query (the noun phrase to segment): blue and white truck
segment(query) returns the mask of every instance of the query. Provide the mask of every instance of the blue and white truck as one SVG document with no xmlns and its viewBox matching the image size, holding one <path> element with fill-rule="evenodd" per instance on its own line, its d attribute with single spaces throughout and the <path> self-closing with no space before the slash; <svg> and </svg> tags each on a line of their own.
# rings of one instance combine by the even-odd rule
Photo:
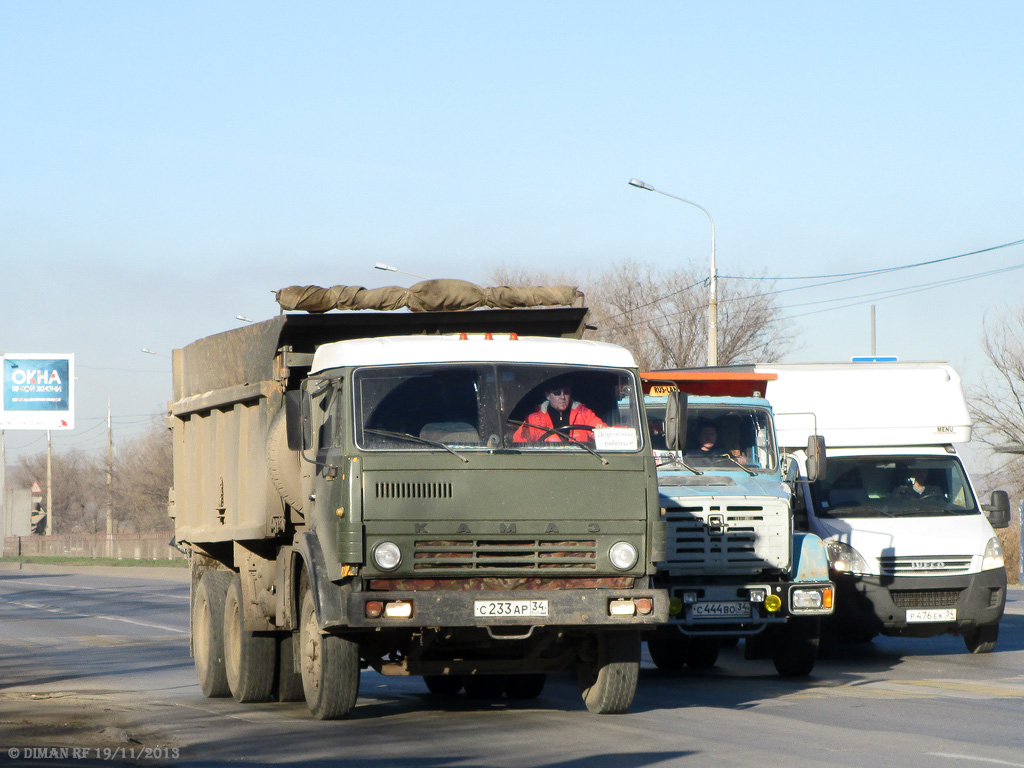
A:
<svg viewBox="0 0 1024 768">
<path fill-rule="evenodd" d="M 661 512 L 666 525 L 665 560 L 659 564 L 654 584 L 670 591 L 669 623 L 645 634 L 650 655 L 658 668 L 709 667 L 716 662 L 721 644 L 743 638 L 747 658 L 771 657 L 778 672 L 785 676 L 807 675 L 817 659 L 821 618 L 833 612 L 834 585 L 830 582 L 825 547 L 819 536 L 793 528 L 792 488 L 784 473 L 777 445 L 772 410 L 763 394 L 774 375 L 699 370 L 644 372 L 647 411 L 657 460 Z M 824 468 L 824 445 L 812 434 L 802 448 L 813 457 L 811 471 Z"/>
</svg>

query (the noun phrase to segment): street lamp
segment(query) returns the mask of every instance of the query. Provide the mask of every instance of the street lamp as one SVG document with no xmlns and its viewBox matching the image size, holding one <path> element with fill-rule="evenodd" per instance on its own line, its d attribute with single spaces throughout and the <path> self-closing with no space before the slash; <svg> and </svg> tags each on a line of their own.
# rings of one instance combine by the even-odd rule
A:
<svg viewBox="0 0 1024 768">
<path fill-rule="evenodd" d="M 141 348 L 141 352 L 148 354 L 165 358 L 170 359 L 169 356 L 163 354 L 158 352 L 156 352 L 147 348 Z"/>
<path fill-rule="evenodd" d="M 705 208 L 694 202 L 662 191 L 636 178 L 629 180 L 629 185 L 637 188 L 655 192 L 698 208 L 706 215 L 711 224 L 711 253 L 708 332 L 708 366 L 717 366 L 718 362 L 717 343 L 717 270 L 715 248 L 715 225 L 712 216 Z"/>
<path fill-rule="evenodd" d="M 431 279 L 424 276 L 403 270 L 388 264 L 377 262 L 374 268 L 379 270 L 400 273 L 426 280 Z"/>
</svg>

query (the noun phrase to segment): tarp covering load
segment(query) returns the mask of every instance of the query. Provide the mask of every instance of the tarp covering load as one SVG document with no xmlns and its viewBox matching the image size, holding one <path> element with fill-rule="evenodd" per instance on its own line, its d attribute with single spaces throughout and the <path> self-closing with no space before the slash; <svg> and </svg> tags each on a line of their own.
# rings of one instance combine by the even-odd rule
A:
<svg viewBox="0 0 1024 768">
<path fill-rule="evenodd" d="M 583 294 L 574 286 L 528 287 L 501 286 L 485 288 L 466 281 L 451 279 L 434 279 L 420 282 L 408 288 L 393 286 L 370 289 L 358 286 L 335 286 L 328 288 L 316 286 L 290 286 L 276 292 L 277 301 L 283 310 L 299 310 L 311 313 L 324 313 L 333 309 L 390 311 L 405 308 L 415 312 L 461 311 L 484 307 L 506 309 L 548 306 L 570 306 L 583 299 Z"/>
</svg>

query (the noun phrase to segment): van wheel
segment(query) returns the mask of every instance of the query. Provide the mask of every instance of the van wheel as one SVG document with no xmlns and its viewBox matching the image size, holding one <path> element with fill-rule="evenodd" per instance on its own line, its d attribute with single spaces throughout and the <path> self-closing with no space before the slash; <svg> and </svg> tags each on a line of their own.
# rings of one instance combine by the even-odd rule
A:
<svg viewBox="0 0 1024 768">
<path fill-rule="evenodd" d="M 274 695 L 278 702 L 295 702 L 304 700 L 304 694 L 301 675 L 295 666 L 294 651 L 297 635 L 293 633 L 289 633 L 283 636 L 278 637 L 276 642 L 277 668 Z"/>
<path fill-rule="evenodd" d="M 674 627 L 658 627 L 653 633 L 646 634 L 646 640 L 649 654 L 653 662 L 658 669 L 668 671 L 681 669 L 686 664 L 689 639 Z"/>
<path fill-rule="evenodd" d="M 966 648 L 970 653 L 975 654 L 991 653 L 994 649 L 998 638 L 998 624 L 978 626 L 976 629 L 966 632 L 963 636 Z"/>
<path fill-rule="evenodd" d="M 191 622 L 193 653 L 198 681 L 204 696 L 211 698 L 222 698 L 231 694 L 226 675 L 224 655 L 223 619 L 226 595 L 232 574 L 226 571 L 207 571 L 199 580 L 193 600 Z"/>
<path fill-rule="evenodd" d="M 547 675 L 542 673 L 529 673 L 525 674 L 509 674 L 504 690 L 507 697 L 514 700 L 523 700 L 536 699 L 542 692 L 546 683 Z"/>
<path fill-rule="evenodd" d="M 241 581 L 240 576 L 236 573 L 231 580 L 226 596 L 224 611 L 224 648 L 225 670 L 229 688 L 236 701 L 246 703 L 269 701 L 272 695 L 275 674 L 275 639 L 272 635 L 255 633 L 245 628 Z"/>
<path fill-rule="evenodd" d="M 500 698 L 504 691 L 507 680 L 507 675 L 467 675 L 462 677 L 462 682 L 467 694 L 470 698 L 479 700 Z"/>
<path fill-rule="evenodd" d="M 424 681 L 429 692 L 434 695 L 439 696 L 453 696 L 459 693 L 463 687 L 463 683 L 461 677 L 457 675 L 424 675 Z"/>
<path fill-rule="evenodd" d="M 598 632 L 592 642 L 581 652 L 577 665 L 577 675 L 584 703 L 589 711 L 596 714 L 620 714 L 626 711 L 634 699 L 638 680 L 641 654 L 641 635 L 639 630 L 611 630 Z"/>
<path fill-rule="evenodd" d="M 316 614 L 312 590 L 307 581 L 303 591 L 300 614 L 299 642 L 302 685 L 308 708 L 312 715 L 318 720 L 333 720 L 347 717 L 355 706 L 360 680 L 359 651 L 358 644 L 350 639 L 321 632 Z"/>
<path fill-rule="evenodd" d="M 784 677 L 798 677 L 810 674 L 817 659 L 820 631 L 820 618 L 802 617 L 800 618 L 790 618 L 785 625 L 776 629 L 772 641 L 772 659 L 778 673 Z"/>
</svg>

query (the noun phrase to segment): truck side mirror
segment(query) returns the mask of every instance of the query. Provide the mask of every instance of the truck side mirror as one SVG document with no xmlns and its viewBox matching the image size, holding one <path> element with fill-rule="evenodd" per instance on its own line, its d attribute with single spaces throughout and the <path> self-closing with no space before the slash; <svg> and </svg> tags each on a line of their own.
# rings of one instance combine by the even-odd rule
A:
<svg viewBox="0 0 1024 768">
<path fill-rule="evenodd" d="M 668 394 L 664 430 L 667 450 L 683 450 L 686 443 L 687 415 L 687 398 L 686 394 L 674 389 Z"/>
<path fill-rule="evenodd" d="M 296 451 L 306 451 L 312 446 L 312 432 L 310 415 L 311 411 L 309 394 L 303 389 L 289 391 L 285 393 L 285 412 L 287 445 L 289 450 Z"/>
<path fill-rule="evenodd" d="M 807 473 L 807 478 L 809 482 L 814 482 L 826 476 L 826 453 L 824 437 L 820 435 L 814 435 L 808 438 L 806 467 Z"/>
<path fill-rule="evenodd" d="M 1002 490 L 997 490 L 992 492 L 989 505 L 982 505 L 990 524 L 994 529 L 1007 528 L 1010 522 L 1010 507 L 1008 493 Z"/>
<path fill-rule="evenodd" d="M 799 474 L 799 469 L 797 461 L 795 457 L 789 454 L 782 455 L 781 464 L 783 479 L 791 488 L 795 487 Z"/>
</svg>

